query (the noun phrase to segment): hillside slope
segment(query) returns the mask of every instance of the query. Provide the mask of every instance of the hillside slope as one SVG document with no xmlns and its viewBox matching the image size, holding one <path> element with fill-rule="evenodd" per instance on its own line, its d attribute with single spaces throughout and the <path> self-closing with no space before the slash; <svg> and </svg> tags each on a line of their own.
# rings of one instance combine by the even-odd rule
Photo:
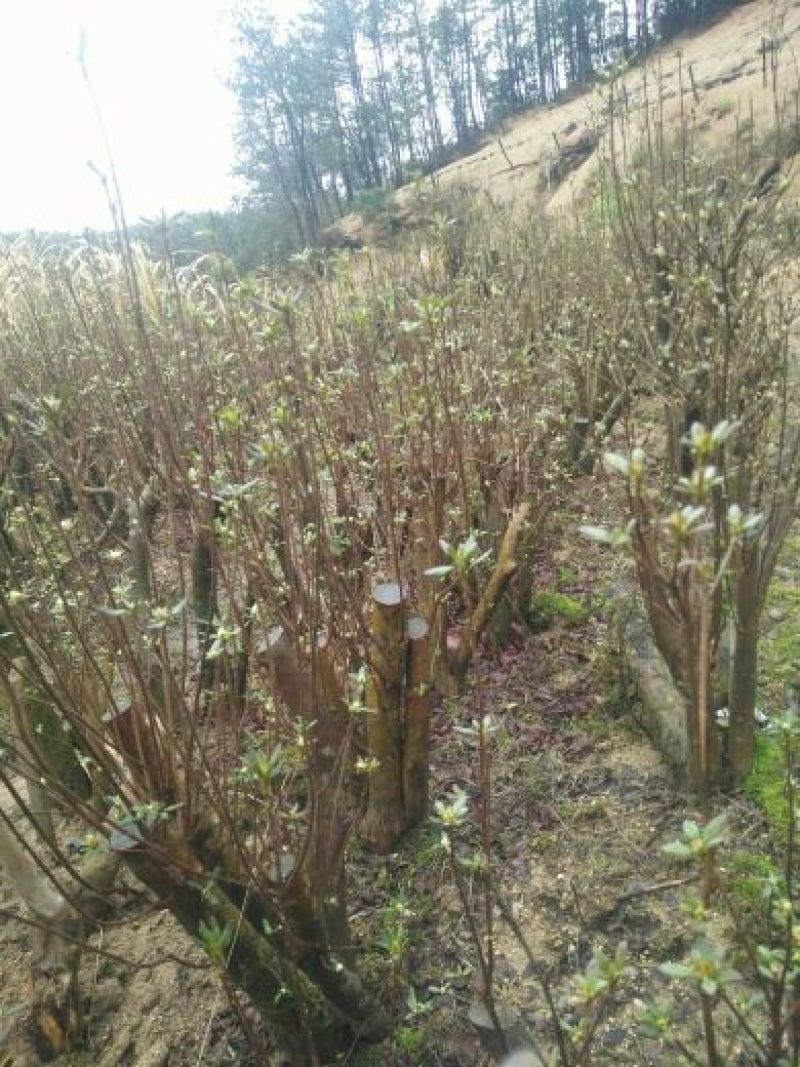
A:
<svg viewBox="0 0 800 1067">
<path fill-rule="evenodd" d="M 622 79 L 633 126 L 646 92 L 653 105 L 661 92 L 665 128 L 675 122 L 681 110 L 694 116 L 699 150 L 711 152 L 738 137 L 745 142 L 763 135 L 773 124 L 775 101 L 794 119 L 800 108 L 797 92 L 800 76 L 796 53 L 800 42 L 800 5 L 753 0 L 700 32 L 675 39 L 654 53 L 645 65 L 631 68 Z M 485 138 L 481 148 L 441 169 L 431 178 L 400 189 L 393 197 L 389 212 L 397 223 L 413 223 L 421 196 L 433 185 L 443 188 L 459 185 L 488 192 L 495 202 L 526 202 L 550 212 L 569 211 L 586 190 L 596 169 L 597 152 L 590 154 L 559 183 L 547 180 L 568 131 L 585 127 L 602 133 L 604 102 L 602 84 L 545 107 L 531 109 Z M 335 229 L 368 242 L 380 235 L 380 228 L 357 215 L 349 215 Z M 772 54 L 763 55 L 763 41 L 775 42 L 776 68 L 773 87 Z"/>
</svg>

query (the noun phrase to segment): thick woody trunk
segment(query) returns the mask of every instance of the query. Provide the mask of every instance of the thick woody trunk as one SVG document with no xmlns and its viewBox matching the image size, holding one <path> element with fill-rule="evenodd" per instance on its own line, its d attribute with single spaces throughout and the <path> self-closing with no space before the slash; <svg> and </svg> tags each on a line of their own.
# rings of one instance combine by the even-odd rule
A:
<svg viewBox="0 0 800 1067">
<path fill-rule="evenodd" d="M 157 841 L 128 838 L 120 845 L 124 862 L 172 913 L 192 937 L 199 938 L 203 927 L 229 930 L 232 936 L 224 962 L 231 983 L 250 998 L 272 1040 L 298 1065 L 332 1061 L 351 1049 L 358 1040 L 376 1041 L 387 1035 L 388 1020 L 357 974 L 320 944 L 321 929 L 302 879 L 288 883 L 281 900 L 266 899 L 218 833 L 209 825 L 187 836 L 163 829 Z M 217 871 L 214 894 L 202 891 L 209 870 Z"/>
<path fill-rule="evenodd" d="M 101 720 L 114 752 L 123 757 L 125 767 L 143 796 L 165 800 L 172 794 L 170 770 L 163 756 L 163 738 L 159 739 L 156 733 L 159 726 L 154 716 L 148 715 L 139 702 L 127 701 L 108 710 Z"/>
<path fill-rule="evenodd" d="M 41 784 L 44 778 L 54 779 L 70 792 L 85 799 L 91 792 L 91 783 L 77 755 L 72 732 L 34 681 L 29 680 L 29 662 L 20 656 L 13 663 L 9 681 L 12 698 L 12 718 L 20 754 L 30 766 L 24 769 L 30 807 L 40 834 L 50 844 L 54 843 L 53 823 L 52 818 L 55 805 L 52 793 Z"/>
<path fill-rule="evenodd" d="M 713 713 L 713 677 L 702 657 L 696 657 L 693 672 L 686 671 L 684 682 L 667 663 L 655 639 L 650 617 L 644 610 L 636 588 L 628 578 L 613 587 L 625 674 L 635 688 L 640 699 L 643 726 L 676 773 L 692 789 L 700 793 L 718 780 L 720 769 L 720 746 Z M 700 626 L 691 639 L 694 647 L 698 647 L 703 637 Z"/>
<path fill-rule="evenodd" d="M 311 781 L 312 803 L 311 838 L 306 860 L 309 889 L 320 917 L 325 947 L 335 954 L 350 957 L 350 934 L 346 903 L 345 849 L 350 829 L 351 785 L 349 750 L 350 716 L 334 662 L 330 643 L 323 638 L 317 645 L 313 740 L 311 748 Z"/>
<path fill-rule="evenodd" d="M 403 752 L 403 786 L 406 828 L 411 828 L 420 824 L 427 814 L 429 794 L 429 769 L 431 686 L 430 672 L 431 662 L 429 627 L 423 618 L 411 617 L 407 625 L 408 647 L 407 690 Z"/>
<path fill-rule="evenodd" d="M 367 687 L 367 732 L 369 752 L 376 765 L 370 775 L 368 807 L 363 829 L 366 837 L 377 852 L 385 854 L 391 851 L 404 828 L 405 819 L 403 791 L 402 758 L 406 655 L 406 632 L 405 601 L 401 587 L 393 583 L 381 583 L 374 588 L 371 622 L 371 664 Z"/>
<path fill-rule="evenodd" d="M 387 1020 L 356 974 L 343 962 L 339 944 L 331 945 L 331 928 L 339 941 L 348 942 L 343 890 L 339 874 L 345 835 L 337 826 L 332 843 L 324 832 L 328 811 L 311 811 L 310 842 L 304 859 L 285 881 L 252 873 L 212 819 L 196 810 L 193 826 L 180 831 L 163 825 L 152 838 L 135 829 L 112 838 L 112 847 L 134 874 L 149 887 L 192 936 L 201 937 L 203 928 L 227 930 L 234 936 L 224 963 L 231 984 L 249 996 L 274 1041 L 298 1064 L 326 1062 L 351 1048 L 357 1040 L 374 1040 L 386 1035 Z M 311 675 L 298 665 L 294 649 L 280 628 L 274 628 L 255 653 L 259 663 L 273 672 L 277 692 L 294 713 L 308 717 L 314 707 Z M 141 756 L 138 728 L 123 716 L 114 736 L 126 762 Z M 334 758 L 321 737 L 313 768 L 314 788 L 324 787 Z M 334 682 L 322 647 L 321 686 L 335 703 Z M 323 718 L 320 730 L 332 741 L 341 707 L 333 707 L 329 721 Z M 343 893 L 336 907 L 327 911 L 327 898 L 336 889 Z M 214 893 L 204 890 L 213 877 Z"/>
<path fill-rule="evenodd" d="M 458 648 L 452 658 L 451 667 L 453 674 L 459 685 L 463 685 L 468 669 L 479 641 L 500 603 L 517 568 L 516 554 L 519 539 L 530 510 L 529 504 L 521 504 L 512 516 L 501 543 L 496 564 L 477 605 L 464 626 Z"/>
<path fill-rule="evenodd" d="M 755 710 L 757 681 L 759 624 L 758 575 L 756 566 L 747 562 L 735 581 L 733 643 L 730 666 L 729 705 L 730 718 L 729 739 L 729 768 L 734 781 L 741 781 L 752 769 L 755 753 Z"/>
<path fill-rule="evenodd" d="M 689 700 L 691 684 L 687 662 L 681 620 L 671 604 L 665 584 L 651 566 L 648 556 L 647 534 L 642 534 L 642 546 L 637 545 L 636 558 L 637 575 L 648 619 L 656 645 L 668 667 L 674 682 L 685 698 Z M 649 548 L 650 555 L 655 549 L 651 544 Z"/>
<path fill-rule="evenodd" d="M 671 767 L 681 779 L 685 780 L 689 758 L 689 740 L 686 728 L 686 697 L 678 690 L 673 676 L 653 639 L 653 633 L 634 584 L 627 578 L 615 585 L 613 593 L 626 691 L 629 683 L 638 695 L 642 725 Z"/>
<path fill-rule="evenodd" d="M 693 649 L 689 690 L 689 697 L 686 702 L 686 728 L 689 745 L 687 775 L 689 788 L 703 800 L 707 800 L 712 787 L 718 784 L 720 765 L 719 737 L 715 725 L 712 703 L 713 680 L 711 662 L 711 643 L 710 638 L 711 608 L 706 599 L 706 590 L 696 589 L 692 628 L 686 635 L 687 646 Z"/>
<path fill-rule="evenodd" d="M 344 851 L 350 828 L 348 817 L 348 769 L 345 765 L 349 715 L 333 661 L 331 647 L 326 639 L 319 640 L 316 653 L 316 687 L 311 672 L 300 666 L 294 648 L 282 628 L 275 626 L 256 650 L 256 661 L 272 673 L 277 693 L 293 714 L 311 722 L 310 767 L 309 779 L 311 796 L 310 837 L 301 868 L 293 877 L 304 881 L 319 923 L 318 935 L 325 946 L 335 953 L 346 953 L 351 944 L 346 906 Z"/>
<path fill-rule="evenodd" d="M 233 986 L 245 992 L 258 1013 L 271 1039 L 297 1064 L 313 1063 L 313 1056 L 344 1050 L 352 1039 L 346 1024 L 327 1009 L 323 998 L 298 968 L 282 956 L 264 933 L 254 927 L 251 921 L 220 891 L 203 894 L 194 880 L 171 869 L 167 861 L 152 855 L 145 844 L 138 848 L 135 841 L 124 850 L 125 863 L 171 913 L 192 938 L 199 939 L 203 928 L 229 930 L 232 939 L 225 955 L 224 965 Z M 182 862 L 202 873 L 192 855 L 180 855 Z"/>
</svg>

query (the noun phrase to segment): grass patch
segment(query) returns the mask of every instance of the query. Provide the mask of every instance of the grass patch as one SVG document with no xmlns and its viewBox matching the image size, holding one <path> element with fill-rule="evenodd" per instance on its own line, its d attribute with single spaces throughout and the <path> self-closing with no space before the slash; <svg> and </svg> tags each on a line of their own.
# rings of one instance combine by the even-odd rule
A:
<svg viewBox="0 0 800 1067">
<path fill-rule="evenodd" d="M 785 835 L 788 828 L 788 804 L 786 792 L 786 774 L 784 757 L 779 738 L 762 734 L 756 738 L 756 753 L 754 766 L 745 783 L 745 792 L 762 810 L 771 828 L 779 835 Z"/>
<path fill-rule="evenodd" d="M 577 570 L 573 567 L 565 565 L 560 565 L 557 570 L 556 579 L 557 586 L 561 589 L 568 588 L 573 588 L 579 584 L 580 580 L 580 576 Z"/>
<path fill-rule="evenodd" d="M 731 889 L 742 902 L 750 907 L 757 907 L 761 901 L 764 881 L 776 877 L 781 878 L 781 872 L 769 855 L 765 853 L 740 850 L 725 855 L 724 866 L 729 876 Z"/>
<path fill-rule="evenodd" d="M 620 728 L 619 723 L 615 721 L 618 715 L 618 705 L 612 700 L 604 701 L 600 706 L 592 709 L 587 715 L 581 717 L 580 725 L 582 730 L 593 742 L 598 743 L 609 741 Z"/>
<path fill-rule="evenodd" d="M 421 1055 L 425 1047 L 426 1037 L 425 1029 L 420 1027 L 402 1026 L 395 1033 L 395 1040 L 396 1046 L 399 1052 L 407 1056 L 417 1057 Z"/>
<path fill-rule="evenodd" d="M 771 715 L 782 713 L 786 709 L 787 687 L 800 676 L 800 584 L 791 576 L 796 572 L 800 578 L 800 536 L 789 536 L 782 549 L 778 571 L 770 585 L 764 615 L 764 629 L 759 646 L 758 704 Z M 781 839 L 786 834 L 788 825 L 788 805 L 786 793 L 786 769 L 780 739 L 767 733 L 757 735 L 754 767 L 745 784 L 745 792 L 758 805 L 776 836 Z"/>
<path fill-rule="evenodd" d="M 425 825 L 407 835 L 403 850 L 404 854 L 407 855 L 413 870 L 434 867 L 441 862 L 442 856 L 441 831 L 436 827 Z"/>
<path fill-rule="evenodd" d="M 731 96 L 726 96 L 719 99 L 711 109 L 712 115 L 719 120 L 733 113 L 736 107 L 735 101 Z"/>
<path fill-rule="evenodd" d="M 755 943 L 769 944 L 775 935 L 765 894 L 766 885 L 785 885 L 782 871 L 768 853 L 737 850 L 726 854 L 724 858 L 725 883 L 737 908 L 741 922 L 748 935 Z"/>
<path fill-rule="evenodd" d="M 790 580 L 775 578 L 770 587 L 766 610 L 765 621 L 768 628 L 762 637 L 759 650 L 759 693 L 761 701 L 772 709 L 782 709 L 785 704 L 787 686 L 800 675 L 800 587 Z M 770 621 L 770 612 L 779 612 L 781 616 L 778 621 Z"/>
<path fill-rule="evenodd" d="M 529 621 L 532 629 L 536 631 L 546 630 L 557 624 L 572 626 L 580 625 L 587 621 L 588 615 L 587 609 L 578 600 L 563 593 L 551 590 L 545 590 L 535 594 L 531 601 Z"/>
</svg>

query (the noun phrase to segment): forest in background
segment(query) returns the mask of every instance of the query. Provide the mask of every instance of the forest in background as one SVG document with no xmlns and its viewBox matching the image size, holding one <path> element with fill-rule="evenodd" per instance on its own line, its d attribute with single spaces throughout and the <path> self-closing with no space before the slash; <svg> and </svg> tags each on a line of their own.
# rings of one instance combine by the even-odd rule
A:
<svg viewBox="0 0 800 1067">
<path fill-rule="evenodd" d="M 243 273 L 281 260 L 316 241 L 319 231 L 351 211 L 378 213 L 391 190 L 427 175 L 475 147 L 483 133 L 532 106 L 547 104 L 616 63 L 634 61 L 655 46 L 736 6 L 732 0 L 486 0 L 442 0 L 426 5 L 420 0 L 315 0 L 290 24 L 276 20 L 262 3 L 242 8 L 236 29 L 234 73 L 230 85 L 238 100 L 237 169 L 249 188 L 245 198 L 225 212 L 185 212 L 165 220 L 141 220 L 130 231 L 157 256 L 167 248 L 188 257 L 219 250 Z M 68 240 L 70 235 L 52 234 L 52 240 Z"/>
<path fill-rule="evenodd" d="M 636 0 L 635 5 L 615 0 L 444 0 L 428 6 L 418 0 L 317 0 L 287 28 L 277 23 L 263 6 L 253 8 L 239 20 L 236 71 L 231 84 L 239 101 L 238 170 L 248 183 L 253 200 L 278 220 L 286 242 L 312 243 L 319 229 L 376 195 L 370 191 L 398 187 L 437 168 L 472 147 L 484 130 L 527 108 L 548 103 L 573 86 L 586 84 L 599 70 L 646 53 L 655 42 L 665 40 L 733 6 L 723 0 Z"/>
</svg>

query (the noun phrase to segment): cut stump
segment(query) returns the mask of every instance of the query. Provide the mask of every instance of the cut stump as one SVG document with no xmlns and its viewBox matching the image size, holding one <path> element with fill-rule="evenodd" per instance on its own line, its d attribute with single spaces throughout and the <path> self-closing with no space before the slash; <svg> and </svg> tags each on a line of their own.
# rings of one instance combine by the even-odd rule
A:
<svg viewBox="0 0 800 1067">
<path fill-rule="evenodd" d="M 689 743 L 686 727 L 686 708 L 684 699 L 674 682 L 665 661 L 656 647 L 650 626 L 637 591 L 631 581 L 623 580 L 616 584 L 613 591 L 616 615 L 616 628 L 621 648 L 625 681 L 638 694 L 640 706 L 639 720 L 646 733 L 680 780 L 686 779 L 689 756 Z"/>
</svg>

